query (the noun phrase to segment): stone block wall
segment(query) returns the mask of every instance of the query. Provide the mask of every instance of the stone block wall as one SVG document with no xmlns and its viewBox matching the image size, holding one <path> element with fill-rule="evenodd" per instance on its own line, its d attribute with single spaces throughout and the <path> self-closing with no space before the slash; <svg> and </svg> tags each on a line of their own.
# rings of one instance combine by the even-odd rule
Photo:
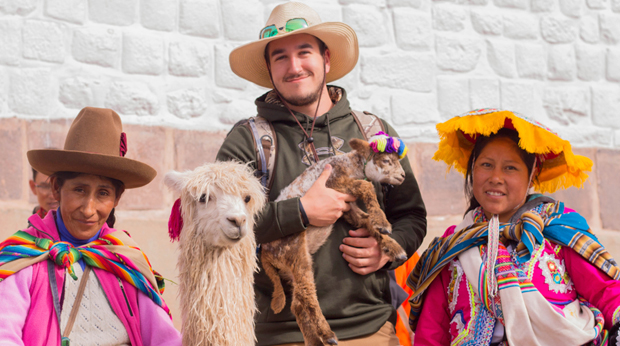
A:
<svg viewBox="0 0 620 346">
<path fill-rule="evenodd" d="M 237 46 L 256 39 L 277 0 L 5 0 L 0 2 L 0 195 L 1 239 L 23 227 L 35 201 L 26 185 L 31 173 L 25 154 L 28 149 L 63 146 L 64 137 L 73 118 L 83 106 L 111 107 L 121 115 L 128 138 L 128 157 L 147 162 L 159 171 L 155 181 L 142 189 L 126 191 L 118 210 L 118 227 L 128 229 L 151 258 L 155 269 L 175 281 L 176 245 L 167 242 L 167 215 L 175 197 L 162 185 L 163 174 L 171 169 L 184 170 L 212 161 L 226 133 L 237 120 L 256 114 L 253 100 L 267 90 L 238 78 L 230 69 L 227 55 Z M 409 155 L 429 213 L 429 234 L 422 248 L 449 225 L 458 223 L 466 205 L 462 195 L 463 178 L 455 172 L 446 173 L 444 165 L 431 160 L 437 140 L 434 124 L 474 108 L 495 107 L 516 110 L 551 127 L 595 162 L 594 170 L 584 188 L 561 191 L 554 195 L 582 213 L 615 257 L 620 257 L 620 245 L 617 229 L 620 184 L 616 178 L 620 167 L 620 2 L 616 0 L 316 0 L 304 2 L 315 8 L 324 21 L 344 21 L 357 31 L 361 53 L 355 70 L 334 84 L 345 87 L 354 108 L 371 111 L 390 121 L 411 146 Z M 175 285 L 170 283 L 165 295 L 172 308 L 176 323 L 180 325 Z"/>
<path fill-rule="evenodd" d="M 434 124 L 473 108 L 497 107 L 519 111 L 546 124 L 577 145 L 614 148 L 620 146 L 620 23 L 620 10 L 617 1 L 607 0 L 358 0 L 306 0 L 327 21 L 344 21 L 356 30 L 360 44 L 360 56 L 357 66 L 349 75 L 333 84 L 345 86 L 354 107 L 378 113 L 398 126 L 403 137 L 415 141 L 436 142 Z M 85 105 L 115 108 L 127 123 L 209 131 L 226 130 L 239 119 L 255 114 L 253 100 L 266 90 L 239 78 L 229 69 L 228 54 L 233 48 L 255 39 L 277 1 L 271 0 L 64 0 L 5 0 L 0 5 L 0 118 L 41 119 L 71 118 Z"/>
</svg>

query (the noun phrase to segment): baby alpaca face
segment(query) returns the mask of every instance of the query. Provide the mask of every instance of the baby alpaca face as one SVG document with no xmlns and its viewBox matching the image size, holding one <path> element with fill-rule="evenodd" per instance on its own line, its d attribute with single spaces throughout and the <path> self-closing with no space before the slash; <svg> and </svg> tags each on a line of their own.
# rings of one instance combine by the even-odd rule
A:
<svg viewBox="0 0 620 346">
<path fill-rule="evenodd" d="M 394 185 L 398 185 L 402 184 L 405 178 L 405 173 L 401 165 L 397 153 L 375 153 L 372 158 L 367 164 L 365 170 L 366 176 L 372 181 Z"/>
<path fill-rule="evenodd" d="M 195 201 L 195 212 L 194 216 L 198 234 L 208 239 L 208 243 L 216 247 L 226 247 L 234 245 L 245 237 L 250 231 L 251 220 L 248 220 L 250 214 L 248 210 L 248 205 L 251 201 L 251 195 L 240 195 L 224 193 L 218 186 L 211 186 L 208 191 L 198 196 L 198 200 Z"/>
</svg>

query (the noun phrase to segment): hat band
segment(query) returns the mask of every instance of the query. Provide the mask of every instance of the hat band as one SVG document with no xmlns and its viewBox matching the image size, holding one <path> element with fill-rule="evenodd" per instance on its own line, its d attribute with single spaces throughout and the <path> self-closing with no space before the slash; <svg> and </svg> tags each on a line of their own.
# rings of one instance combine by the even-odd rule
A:
<svg viewBox="0 0 620 346">
<path fill-rule="evenodd" d="M 286 23 L 284 27 L 278 28 L 275 24 L 269 25 L 262 29 L 259 35 L 259 39 L 269 38 L 277 35 L 280 31 L 284 30 L 286 32 L 291 32 L 296 30 L 305 28 L 309 27 L 309 26 L 306 20 L 302 18 L 292 18 L 294 19 L 289 19 Z"/>
</svg>

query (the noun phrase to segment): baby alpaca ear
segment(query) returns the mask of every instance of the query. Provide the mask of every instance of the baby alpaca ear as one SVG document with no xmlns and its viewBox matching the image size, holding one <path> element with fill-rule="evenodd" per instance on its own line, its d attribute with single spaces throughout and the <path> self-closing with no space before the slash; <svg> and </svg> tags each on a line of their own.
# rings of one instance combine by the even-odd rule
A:
<svg viewBox="0 0 620 346">
<path fill-rule="evenodd" d="M 362 156 L 367 157 L 371 155 L 372 154 L 372 150 L 368 142 L 364 140 L 355 138 L 354 138 L 349 141 L 349 143 L 350 147 L 354 150 L 361 154 Z"/>
<path fill-rule="evenodd" d="M 164 181 L 165 185 L 169 187 L 171 190 L 177 194 L 180 194 L 185 184 L 187 178 L 187 174 L 175 171 L 169 171 L 164 177 Z"/>
</svg>

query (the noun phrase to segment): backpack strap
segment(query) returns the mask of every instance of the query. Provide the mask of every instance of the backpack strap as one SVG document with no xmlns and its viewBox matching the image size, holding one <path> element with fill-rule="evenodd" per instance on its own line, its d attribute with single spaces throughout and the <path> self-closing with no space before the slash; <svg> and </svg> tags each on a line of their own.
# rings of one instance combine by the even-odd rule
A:
<svg viewBox="0 0 620 346">
<path fill-rule="evenodd" d="M 363 135 L 365 140 L 367 140 L 378 132 L 383 131 L 385 132 L 384 124 L 377 116 L 369 112 L 365 111 L 360 111 L 352 110 L 353 116 L 359 128 Z"/>
<path fill-rule="evenodd" d="M 256 115 L 258 116 L 248 119 L 247 124 L 253 136 L 256 153 L 258 171 L 257 169 L 256 175 L 261 178 L 261 183 L 266 190 L 270 189 L 273 182 L 272 173 L 274 169 L 277 152 L 277 139 L 272 124 L 262 116 Z"/>
</svg>

